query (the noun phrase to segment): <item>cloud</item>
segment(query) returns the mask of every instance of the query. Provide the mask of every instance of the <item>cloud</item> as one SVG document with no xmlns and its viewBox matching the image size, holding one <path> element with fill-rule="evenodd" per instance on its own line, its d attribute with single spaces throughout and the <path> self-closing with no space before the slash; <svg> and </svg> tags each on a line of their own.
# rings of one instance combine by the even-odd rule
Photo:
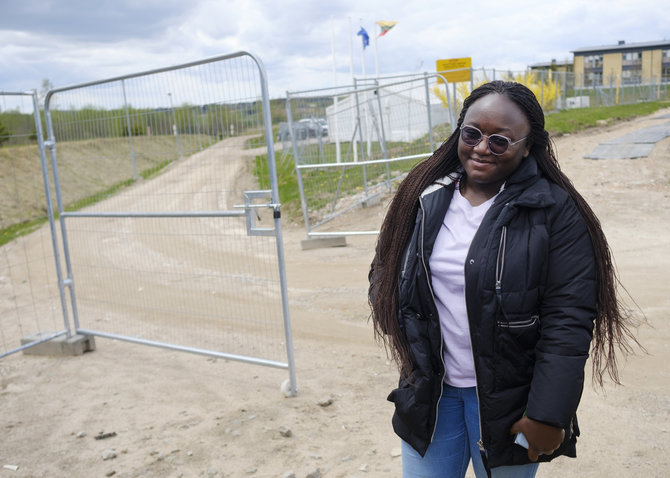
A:
<svg viewBox="0 0 670 478">
<path fill-rule="evenodd" d="M 502 5 L 497 0 L 474 0 L 454 4 L 440 0 L 426 0 L 420 3 L 403 0 L 332 0 L 326 3 L 313 1 L 229 0 L 98 0 L 23 0 L 6 4 L 0 17 L 0 90 L 38 88 L 43 78 L 48 78 L 57 86 L 113 77 L 244 50 L 258 55 L 267 69 L 271 96 L 284 96 L 286 91 L 323 88 L 333 85 L 333 37 L 337 83 L 349 82 L 353 51 L 354 75 L 361 76 L 361 39 L 354 34 L 362 24 L 370 32 L 371 42 L 365 53 L 366 74 L 374 75 L 376 20 L 395 20 L 399 22 L 394 29 L 377 42 L 379 72 L 383 75 L 435 70 L 435 60 L 470 56 L 476 67 L 522 70 L 532 63 L 573 58 L 570 51 L 580 47 L 615 43 L 619 40 L 630 42 L 661 40 L 666 34 L 670 16 L 665 0 L 638 0 L 635 4 L 594 0 L 587 3 L 571 0 L 550 4 L 521 0 Z"/>
<path fill-rule="evenodd" d="M 65 40 L 111 42 L 120 40 L 152 37 L 164 30 L 171 24 L 183 16 L 191 8 L 188 2 L 173 0 L 98 0 L 94 1 L 82 0 L 57 1 L 53 0 L 23 0 L 4 7 L 0 19 L 0 29 L 34 34 L 38 36 L 45 35 Z"/>
</svg>

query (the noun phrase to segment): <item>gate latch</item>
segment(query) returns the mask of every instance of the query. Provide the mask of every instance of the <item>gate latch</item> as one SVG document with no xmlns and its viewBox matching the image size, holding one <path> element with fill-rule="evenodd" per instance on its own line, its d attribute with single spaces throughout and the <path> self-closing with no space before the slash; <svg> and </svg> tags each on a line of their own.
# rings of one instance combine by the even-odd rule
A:
<svg viewBox="0 0 670 478">
<path fill-rule="evenodd" d="M 247 234 L 250 236 L 270 236 L 275 235 L 274 220 L 279 217 L 279 205 L 272 203 L 271 194 L 271 190 L 257 190 L 253 191 L 244 191 L 244 207 L 245 213 Z M 261 221 L 261 216 L 260 211 L 263 209 L 271 209 L 273 212 L 272 217 L 268 217 L 270 224 L 274 227 L 257 227 L 257 221 Z"/>
</svg>

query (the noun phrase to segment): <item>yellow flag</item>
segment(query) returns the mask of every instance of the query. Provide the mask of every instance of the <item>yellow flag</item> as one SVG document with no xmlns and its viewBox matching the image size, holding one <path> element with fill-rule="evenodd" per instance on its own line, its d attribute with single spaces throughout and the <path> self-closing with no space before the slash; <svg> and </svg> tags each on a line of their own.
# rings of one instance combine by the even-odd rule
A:
<svg viewBox="0 0 670 478">
<path fill-rule="evenodd" d="M 397 21 L 377 21 L 376 24 L 380 26 L 381 31 L 378 37 L 380 37 L 384 35 L 398 23 Z"/>
</svg>

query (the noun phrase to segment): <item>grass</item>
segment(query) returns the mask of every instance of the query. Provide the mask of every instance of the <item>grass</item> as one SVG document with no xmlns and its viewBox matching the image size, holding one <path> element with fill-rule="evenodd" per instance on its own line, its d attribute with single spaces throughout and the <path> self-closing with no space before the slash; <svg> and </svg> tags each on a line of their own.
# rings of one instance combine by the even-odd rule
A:
<svg viewBox="0 0 670 478">
<path fill-rule="evenodd" d="M 598 126 L 600 121 L 614 122 L 618 121 L 629 120 L 637 117 L 649 115 L 662 108 L 670 107 L 670 101 L 657 101 L 651 102 L 603 107 L 585 108 L 566 110 L 546 115 L 545 122 L 545 128 L 552 135 L 570 134 L 581 131 L 588 128 Z"/>
<path fill-rule="evenodd" d="M 21 236 L 32 233 L 45 223 L 49 219 L 46 217 L 40 217 L 34 219 L 18 223 L 2 229 L 0 229 L 0 246 L 1 246 Z"/>
</svg>

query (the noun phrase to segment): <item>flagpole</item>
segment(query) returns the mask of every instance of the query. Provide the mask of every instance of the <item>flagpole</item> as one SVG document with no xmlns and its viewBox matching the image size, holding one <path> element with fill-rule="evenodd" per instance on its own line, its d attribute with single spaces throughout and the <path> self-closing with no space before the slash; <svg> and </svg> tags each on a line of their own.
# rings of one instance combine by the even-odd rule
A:
<svg viewBox="0 0 670 478">
<path fill-rule="evenodd" d="M 332 131 L 332 133 L 335 139 L 336 151 L 336 162 L 341 163 L 341 155 L 339 138 L 337 125 L 339 121 L 338 110 L 338 96 L 336 92 L 333 99 L 334 103 L 334 107 L 333 110 L 334 112 L 332 125 L 329 125 L 329 137 Z M 333 66 L 333 87 L 337 87 L 337 72 L 335 54 L 335 30 L 333 17 L 331 14 L 331 47 Z"/>
<path fill-rule="evenodd" d="M 354 56 L 353 41 L 354 35 L 351 16 L 349 16 L 350 38 L 350 70 L 352 85 L 356 86 L 355 85 L 354 68 Z M 356 135 L 354 133 L 352 140 L 353 161 L 355 162 L 358 160 L 356 138 L 355 140 Z M 356 118 L 352 112 L 351 116 L 352 120 L 352 131 L 355 132 Z"/>
<path fill-rule="evenodd" d="M 375 54 L 375 74 L 378 79 L 379 77 L 379 73 L 378 54 L 378 47 L 377 42 L 379 34 L 375 34 L 374 46 Z"/>
<path fill-rule="evenodd" d="M 364 79 L 366 75 L 365 60 L 365 42 L 363 41 L 361 42 L 362 48 L 361 47 L 362 71 L 362 75 Z M 361 28 L 363 28 L 362 25 L 362 19 L 360 19 Z"/>
<path fill-rule="evenodd" d="M 354 63 L 353 42 L 354 34 L 352 24 L 351 15 L 347 18 L 349 19 L 350 37 L 350 75 L 353 83 L 354 75 Z"/>
</svg>

